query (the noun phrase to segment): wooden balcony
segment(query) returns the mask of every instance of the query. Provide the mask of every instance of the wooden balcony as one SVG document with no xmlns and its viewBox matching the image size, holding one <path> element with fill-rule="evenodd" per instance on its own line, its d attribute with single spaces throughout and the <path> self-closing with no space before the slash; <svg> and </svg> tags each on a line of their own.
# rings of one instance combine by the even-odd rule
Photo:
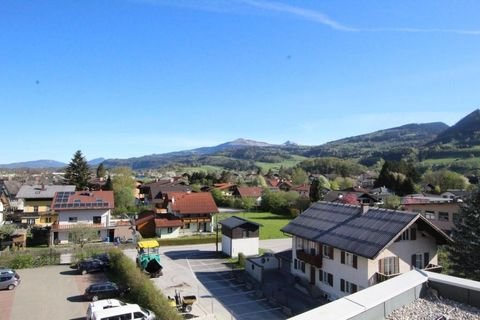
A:
<svg viewBox="0 0 480 320">
<path fill-rule="evenodd" d="M 441 273 L 442 269 L 442 266 L 435 265 L 431 264 L 428 265 L 423 269 L 422 270 L 438 273 Z"/>
<path fill-rule="evenodd" d="M 297 255 L 297 259 L 304 261 L 304 262 L 314 266 L 318 268 L 321 268 L 322 266 L 322 256 L 320 255 L 312 255 L 302 250 L 297 250 L 296 255 Z"/>
</svg>

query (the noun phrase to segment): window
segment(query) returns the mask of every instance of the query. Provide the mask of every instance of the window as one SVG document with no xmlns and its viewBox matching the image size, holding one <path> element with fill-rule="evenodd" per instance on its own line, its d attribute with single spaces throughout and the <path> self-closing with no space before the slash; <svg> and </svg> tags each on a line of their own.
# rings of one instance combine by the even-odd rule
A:
<svg viewBox="0 0 480 320">
<path fill-rule="evenodd" d="M 449 216 L 448 212 L 439 212 L 438 220 L 441 221 L 449 221 Z"/>
<path fill-rule="evenodd" d="M 333 248 L 333 247 L 327 245 L 323 245 L 322 247 L 323 257 L 328 258 L 333 260 L 334 259 Z"/>
<path fill-rule="evenodd" d="M 247 230 L 242 230 L 242 238 L 248 238 L 249 236 L 249 231 Z"/>
<path fill-rule="evenodd" d="M 167 229 L 167 233 L 172 233 L 173 232 L 173 228 L 172 227 L 168 227 Z"/>
<path fill-rule="evenodd" d="M 397 241 L 402 240 L 416 240 L 416 229 L 412 228 L 410 228 L 406 230 L 400 236 L 397 240 Z"/>
<path fill-rule="evenodd" d="M 300 268 L 303 273 L 305 273 L 305 262 L 303 261 L 299 261 L 300 265 Z"/>
<path fill-rule="evenodd" d="M 399 258 L 394 256 L 390 257 L 387 257 L 379 260 L 379 272 L 388 275 L 398 274 L 399 272 Z"/>
<path fill-rule="evenodd" d="M 427 219 L 434 220 L 436 219 L 435 213 L 432 211 L 425 211 L 425 216 Z"/>
<path fill-rule="evenodd" d="M 78 218 L 76 217 L 69 217 L 69 222 L 72 223 L 76 223 L 78 220 Z"/>
<path fill-rule="evenodd" d="M 101 216 L 94 216 L 93 219 L 93 223 L 96 224 L 101 224 Z"/>
<path fill-rule="evenodd" d="M 294 269 L 297 270 L 298 268 L 298 260 L 296 259 L 294 259 Z"/>
<path fill-rule="evenodd" d="M 421 254 L 415 254 L 415 264 L 414 264 L 417 268 L 421 268 L 423 265 L 423 255 Z"/>
<path fill-rule="evenodd" d="M 51 223 L 52 220 L 51 217 L 45 217 L 45 223 Z"/>
<path fill-rule="evenodd" d="M 429 253 L 430 252 L 426 252 L 422 254 L 421 253 L 413 254 L 411 258 L 411 263 L 412 267 L 422 269 L 428 266 L 429 262 L 430 262 Z"/>
<path fill-rule="evenodd" d="M 323 283 L 332 287 L 333 287 L 333 275 L 330 273 L 324 271 L 320 269 L 319 270 L 319 281 Z"/>
<path fill-rule="evenodd" d="M 305 262 L 302 261 L 297 259 L 294 259 L 294 269 L 298 270 L 299 268 L 304 274 L 305 272 Z"/>
<path fill-rule="evenodd" d="M 184 227 L 186 229 L 190 229 L 190 223 L 186 223 Z"/>
<path fill-rule="evenodd" d="M 347 281 L 343 279 L 341 279 L 340 282 L 340 290 L 343 292 L 349 293 L 353 293 L 357 292 L 357 285 Z"/>
<path fill-rule="evenodd" d="M 341 251 L 341 263 L 344 264 L 349 265 L 355 268 L 357 268 L 357 256 L 351 253 L 345 251 Z"/>
<path fill-rule="evenodd" d="M 39 207 L 37 206 L 33 206 L 33 211 L 36 213 L 40 212 L 39 211 Z"/>
</svg>

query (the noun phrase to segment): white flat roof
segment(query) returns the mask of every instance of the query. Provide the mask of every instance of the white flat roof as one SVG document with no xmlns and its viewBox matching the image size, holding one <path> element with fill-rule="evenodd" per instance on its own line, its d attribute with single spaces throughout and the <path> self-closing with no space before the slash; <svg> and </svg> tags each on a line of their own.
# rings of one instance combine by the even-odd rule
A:
<svg viewBox="0 0 480 320">
<path fill-rule="evenodd" d="M 312 319 L 333 320 L 345 320 L 382 303 L 408 290 L 428 281 L 428 275 L 421 271 L 413 270 L 381 283 L 329 303 L 325 305 L 311 310 L 291 318 L 291 320 L 308 320 Z"/>
<path fill-rule="evenodd" d="M 427 275 L 429 279 L 429 280 L 447 284 L 454 285 L 454 286 L 464 288 L 476 291 L 480 291 L 480 282 L 452 276 L 436 273 L 424 271 Z"/>
</svg>

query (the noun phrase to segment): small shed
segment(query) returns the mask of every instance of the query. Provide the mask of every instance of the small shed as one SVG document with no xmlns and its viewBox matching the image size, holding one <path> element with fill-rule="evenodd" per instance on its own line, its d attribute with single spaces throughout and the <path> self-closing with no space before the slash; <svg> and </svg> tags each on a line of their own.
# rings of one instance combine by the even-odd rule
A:
<svg viewBox="0 0 480 320">
<path fill-rule="evenodd" d="M 222 227 L 222 252 L 231 257 L 237 257 L 240 252 L 246 256 L 253 255 L 257 255 L 259 251 L 259 229 L 261 225 L 257 223 L 235 216 L 230 217 L 219 222 Z"/>
</svg>

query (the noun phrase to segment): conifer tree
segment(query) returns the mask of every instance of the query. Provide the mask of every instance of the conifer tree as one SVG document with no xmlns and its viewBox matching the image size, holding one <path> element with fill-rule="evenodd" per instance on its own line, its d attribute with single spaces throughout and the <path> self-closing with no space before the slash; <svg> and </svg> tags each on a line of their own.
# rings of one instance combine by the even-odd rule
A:
<svg viewBox="0 0 480 320">
<path fill-rule="evenodd" d="M 480 280 L 480 189 L 473 191 L 469 198 L 462 206 L 458 217 L 455 221 L 455 228 L 452 236 L 454 243 L 448 247 L 449 254 L 450 266 L 454 275 L 465 278 L 478 281 Z"/>
<path fill-rule="evenodd" d="M 85 158 L 79 149 L 74 155 L 72 159 L 66 168 L 65 178 L 66 184 L 75 185 L 77 190 L 82 190 L 87 187 L 89 183 L 90 175 L 89 167 Z"/>
<path fill-rule="evenodd" d="M 98 167 L 97 168 L 96 174 L 97 178 L 104 178 L 106 174 L 106 169 L 104 167 L 103 163 L 100 163 Z"/>
</svg>

